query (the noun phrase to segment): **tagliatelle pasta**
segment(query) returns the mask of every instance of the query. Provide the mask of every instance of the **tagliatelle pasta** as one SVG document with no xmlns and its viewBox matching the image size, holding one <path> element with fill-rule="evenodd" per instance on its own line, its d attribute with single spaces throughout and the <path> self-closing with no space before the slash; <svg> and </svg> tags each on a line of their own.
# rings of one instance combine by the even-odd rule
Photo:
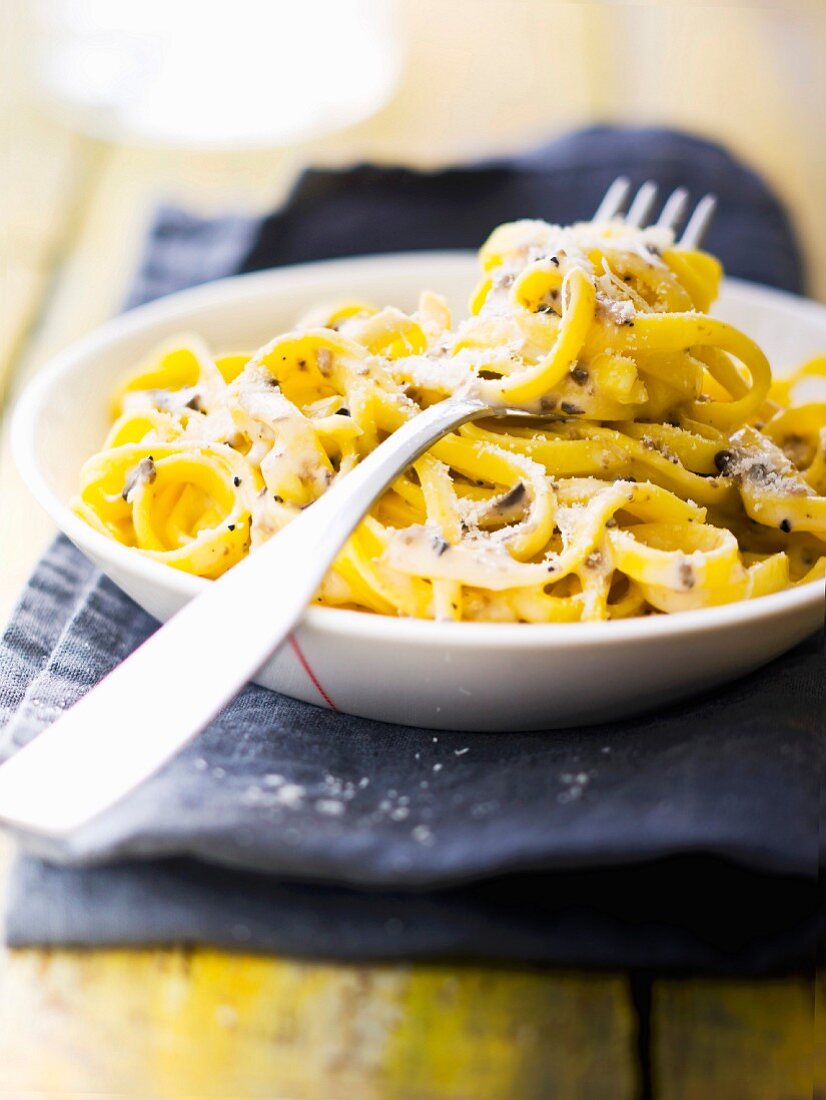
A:
<svg viewBox="0 0 826 1100">
<path fill-rule="evenodd" d="M 826 381 L 826 356 L 803 365 L 792 378 L 773 382 L 766 356 L 745 334 L 706 313 L 717 293 L 722 268 L 710 254 L 677 249 L 668 230 L 585 223 L 567 228 L 525 220 L 497 228 L 480 251 L 482 274 L 466 319 L 455 324 L 444 299 L 426 290 L 413 313 L 356 301 L 322 309 L 256 352 L 213 355 L 196 336 L 182 337 L 159 349 L 126 379 L 114 397 L 114 421 L 102 450 L 85 464 L 74 509 L 98 531 L 176 568 L 214 579 L 282 528 L 420 409 L 461 390 L 534 413 L 541 421 L 490 420 L 465 425 L 438 442 L 385 492 L 345 546 L 316 596 L 319 603 L 387 614 L 446 619 L 537 622 L 600 620 L 707 607 L 765 594 L 826 576 L 826 399 L 796 403 L 798 388 Z"/>
</svg>

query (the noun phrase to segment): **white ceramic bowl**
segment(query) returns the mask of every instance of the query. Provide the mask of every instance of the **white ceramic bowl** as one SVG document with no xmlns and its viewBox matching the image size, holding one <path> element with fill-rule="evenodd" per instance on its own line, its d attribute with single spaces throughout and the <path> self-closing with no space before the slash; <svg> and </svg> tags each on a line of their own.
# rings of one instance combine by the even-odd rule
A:
<svg viewBox="0 0 826 1100">
<path fill-rule="evenodd" d="M 514 730 L 590 723 L 646 710 L 730 680 L 769 661 L 816 630 L 824 618 L 824 585 L 814 584 L 747 602 L 660 617 L 595 624 L 486 624 L 419 621 L 324 608 L 310 608 L 293 644 L 285 646 L 262 670 L 258 682 L 297 698 L 370 718 L 437 729 Z M 13 444 L 19 468 L 37 499 L 71 540 L 142 607 L 164 621 L 209 583 L 152 561 L 94 532 L 67 508 L 82 462 L 100 446 L 107 428 L 107 398 L 124 371 L 164 338 L 186 329 L 202 334 L 214 349 L 253 348 L 292 325 L 301 313 L 321 301 L 355 297 L 413 309 L 421 288 L 438 289 L 461 312 L 475 278 L 475 261 L 470 254 L 421 253 L 318 263 L 229 279 L 187 291 L 122 315 L 63 352 L 35 380 L 19 402 L 13 422 Z M 729 279 L 716 312 L 745 330 L 766 349 L 779 372 L 826 348 L 826 307 L 763 288 Z"/>
</svg>

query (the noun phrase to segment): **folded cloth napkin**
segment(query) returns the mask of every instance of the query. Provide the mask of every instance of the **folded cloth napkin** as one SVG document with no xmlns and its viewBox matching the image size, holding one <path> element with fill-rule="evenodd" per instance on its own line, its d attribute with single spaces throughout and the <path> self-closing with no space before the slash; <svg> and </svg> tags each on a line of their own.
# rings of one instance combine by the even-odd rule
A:
<svg viewBox="0 0 826 1100">
<path fill-rule="evenodd" d="M 758 971 L 810 962 L 821 921 L 816 892 L 826 683 L 823 638 L 819 635 L 761 671 L 719 691 L 641 719 L 581 730 L 500 734 L 436 733 L 349 718 L 250 685 L 193 745 L 133 795 L 84 830 L 75 848 L 76 866 L 56 866 L 22 854 L 13 868 L 5 926 L 9 944 L 206 943 L 333 958 L 494 957 L 568 964 Z M 430 173 L 369 167 L 304 175 L 284 209 L 262 222 L 244 218 L 200 219 L 173 209 L 158 213 L 132 297 L 132 303 L 228 273 L 329 255 L 421 247 L 476 246 L 496 222 L 528 215 L 563 221 L 586 217 L 616 174 L 716 192 L 723 202 L 709 243 L 733 273 L 797 290 L 802 280 L 798 252 L 783 211 L 759 179 L 715 146 L 672 132 L 597 130 L 574 135 L 517 161 Z M 38 565 L 0 643 L 0 754 L 6 755 L 33 736 L 152 632 L 156 624 L 61 537 Z"/>
</svg>

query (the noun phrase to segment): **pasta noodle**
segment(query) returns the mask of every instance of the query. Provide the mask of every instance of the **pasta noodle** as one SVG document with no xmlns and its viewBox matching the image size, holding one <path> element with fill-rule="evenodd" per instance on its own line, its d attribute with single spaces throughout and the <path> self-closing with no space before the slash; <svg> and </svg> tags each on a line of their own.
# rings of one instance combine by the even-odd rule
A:
<svg viewBox="0 0 826 1100">
<path fill-rule="evenodd" d="M 722 275 L 719 263 L 705 252 L 680 250 L 667 230 L 587 223 L 565 228 L 532 220 L 500 225 L 479 252 L 482 276 L 465 319 L 455 324 L 444 298 L 426 290 L 413 313 L 356 302 L 323 308 L 255 352 L 213 355 L 197 336 L 180 337 L 155 352 L 127 378 L 113 398 L 113 424 L 101 451 L 85 463 L 74 508 L 92 527 L 162 563 L 213 579 L 286 525 L 411 416 L 463 388 L 537 415 L 536 425 L 499 419 L 467 424 L 440 440 L 384 493 L 343 549 L 315 597 L 319 603 L 380 613 L 444 619 L 537 622 L 601 620 L 708 607 L 769 593 L 826 576 L 826 401 L 796 402 L 797 388 L 826 381 L 826 356 L 803 365 L 791 379 L 773 382 L 767 358 L 749 337 L 708 313 Z"/>
</svg>

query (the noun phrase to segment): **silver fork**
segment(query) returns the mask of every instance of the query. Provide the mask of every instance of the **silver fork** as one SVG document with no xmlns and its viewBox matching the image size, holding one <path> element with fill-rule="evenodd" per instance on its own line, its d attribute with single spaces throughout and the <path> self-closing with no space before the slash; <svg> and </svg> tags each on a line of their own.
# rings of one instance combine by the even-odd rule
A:
<svg viewBox="0 0 826 1100">
<path fill-rule="evenodd" d="M 290 635 L 345 542 L 377 498 L 400 473 L 443 436 L 464 423 L 482 418 L 535 418 L 518 409 L 492 407 L 476 397 L 453 396 L 427 409 L 406 423 L 279 534 L 208 586 L 52 725 L 0 767 L 0 821 L 28 835 L 29 841 L 55 856 L 71 853 L 71 834 L 142 783 L 195 737 L 253 676 Z M 620 219 L 635 227 L 647 224 L 656 198 L 656 185 L 644 183 L 625 210 L 631 189 L 628 179 L 619 178 L 610 186 L 593 220 Z M 697 246 L 713 215 L 714 199 L 707 195 L 697 205 L 679 241 L 683 247 Z M 687 207 L 688 193 L 680 187 L 668 197 L 656 224 L 673 230 L 681 223 Z"/>
</svg>

